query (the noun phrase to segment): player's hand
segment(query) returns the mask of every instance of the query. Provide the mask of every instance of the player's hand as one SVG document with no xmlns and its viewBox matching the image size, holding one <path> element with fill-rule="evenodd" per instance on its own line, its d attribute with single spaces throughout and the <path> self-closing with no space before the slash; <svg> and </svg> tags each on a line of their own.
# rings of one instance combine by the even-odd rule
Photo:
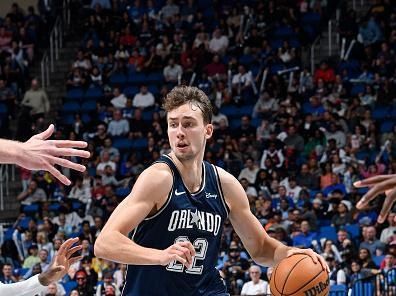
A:
<svg viewBox="0 0 396 296">
<path fill-rule="evenodd" d="M 310 256 L 315 264 L 319 263 L 322 265 L 322 269 L 327 271 L 329 274 L 330 270 L 330 269 L 324 258 L 320 255 L 315 252 L 311 249 L 291 248 L 287 251 L 287 257 L 289 257 L 295 254 L 304 254 Z"/>
<path fill-rule="evenodd" d="M 73 256 L 76 252 L 81 250 L 82 246 L 80 245 L 72 247 L 72 246 L 80 240 L 77 238 L 71 238 L 64 242 L 57 253 L 54 257 L 50 265 L 47 270 L 39 275 L 39 280 L 42 285 L 47 286 L 52 282 L 56 282 L 62 278 L 68 271 L 71 265 L 76 262 L 82 259 L 82 256 L 78 256 L 74 257 Z"/>
<path fill-rule="evenodd" d="M 380 175 L 365 179 L 354 183 L 354 186 L 358 188 L 369 187 L 370 189 L 360 200 L 356 205 L 359 210 L 367 206 L 369 202 L 376 198 L 380 194 L 385 193 L 386 197 L 378 219 L 379 224 L 384 222 L 392 207 L 392 206 L 396 200 L 396 173 L 391 175 Z"/>
<path fill-rule="evenodd" d="M 193 263 L 193 256 L 195 256 L 195 249 L 191 243 L 191 242 L 187 241 L 185 242 L 178 242 L 172 245 L 163 251 L 163 258 L 161 258 L 161 260 L 160 264 L 164 266 L 175 260 L 181 263 L 189 268 L 191 268 L 191 267 Z"/>
<path fill-rule="evenodd" d="M 87 143 L 83 141 L 57 140 L 48 140 L 54 132 L 54 126 L 52 123 L 45 132 L 32 136 L 28 141 L 20 144 L 20 151 L 18 151 L 16 158 L 16 164 L 30 170 L 44 170 L 49 172 L 56 178 L 65 185 L 69 185 L 71 184 L 70 180 L 57 169 L 56 170 L 55 165 L 59 165 L 65 167 L 82 172 L 86 169 L 83 165 L 78 164 L 61 157 L 70 156 L 75 156 L 89 158 L 91 154 L 87 151 L 81 150 L 73 148 L 83 148 L 87 147 Z"/>
</svg>

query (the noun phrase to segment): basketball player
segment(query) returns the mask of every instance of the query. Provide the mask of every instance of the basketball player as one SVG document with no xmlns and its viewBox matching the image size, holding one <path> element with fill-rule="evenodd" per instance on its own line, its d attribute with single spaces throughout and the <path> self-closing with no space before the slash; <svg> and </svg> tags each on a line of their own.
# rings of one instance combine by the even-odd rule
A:
<svg viewBox="0 0 396 296">
<path fill-rule="evenodd" d="M 362 209 L 366 207 L 373 199 L 379 195 L 385 193 L 386 197 L 381 211 L 378 217 L 377 221 L 380 223 L 384 223 L 396 200 L 396 174 L 392 174 L 390 175 L 380 175 L 368 178 L 364 180 L 358 181 L 354 183 L 354 186 L 360 188 L 365 187 L 369 187 L 370 189 L 360 200 L 357 204 L 357 209 Z"/>
<path fill-rule="evenodd" d="M 184 295 L 228 295 L 224 284 L 215 268 L 219 251 L 222 228 L 224 222 L 228 217 L 254 261 L 260 264 L 270 266 L 295 253 L 303 253 L 309 255 L 316 264 L 321 264 L 323 269 L 328 269 L 324 259 L 309 249 L 299 249 L 287 247 L 278 241 L 269 237 L 259 222 L 251 212 L 246 194 L 239 182 L 232 175 L 221 169 L 203 161 L 206 141 L 212 136 L 213 128 L 211 123 L 212 111 L 210 101 L 202 91 L 194 87 L 181 86 L 173 89 L 165 98 L 164 107 L 167 112 L 168 136 L 172 151 L 169 155 L 164 155 L 140 175 L 131 193 L 114 211 L 95 242 L 95 256 L 129 265 L 123 294 L 128 296 L 157 295 L 165 296 Z M 132 240 L 127 237 L 133 229 Z"/>
</svg>

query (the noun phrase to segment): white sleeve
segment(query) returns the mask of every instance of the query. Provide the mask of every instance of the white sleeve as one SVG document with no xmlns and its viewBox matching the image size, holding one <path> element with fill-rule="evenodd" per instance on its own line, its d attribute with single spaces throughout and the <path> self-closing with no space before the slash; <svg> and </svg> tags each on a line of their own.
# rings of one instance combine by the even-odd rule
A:
<svg viewBox="0 0 396 296">
<path fill-rule="evenodd" d="M 0 284 L 0 295 L 26 296 L 30 296 L 38 294 L 45 291 L 47 287 L 40 284 L 39 280 L 38 279 L 38 275 L 36 275 L 24 281 L 10 284 Z"/>
</svg>

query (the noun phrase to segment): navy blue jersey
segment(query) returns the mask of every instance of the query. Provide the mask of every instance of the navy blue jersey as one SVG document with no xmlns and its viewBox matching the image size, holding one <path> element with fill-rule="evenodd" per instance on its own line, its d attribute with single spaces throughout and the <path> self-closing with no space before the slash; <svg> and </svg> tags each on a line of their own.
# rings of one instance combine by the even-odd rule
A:
<svg viewBox="0 0 396 296">
<path fill-rule="evenodd" d="M 144 247 L 159 249 L 165 249 L 176 242 L 189 240 L 195 248 L 196 252 L 192 267 L 188 269 L 180 263 L 175 261 L 165 266 L 154 266 L 128 265 L 126 280 L 122 295 L 127 296 L 172 296 L 181 295 L 185 296 L 212 295 L 227 295 L 225 286 L 216 267 L 223 225 L 228 213 L 228 208 L 224 199 L 216 167 L 207 162 L 203 162 L 202 182 L 199 190 L 194 193 L 190 193 L 185 185 L 177 168 L 169 156 L 164 155 L 156 162 L 165 163 L 171 168 L 173 176 L 173 186 L 164 205 L 153 215 L 148 217 L 137 226 L 132 235 L 133 241 Z"/>
</svg>

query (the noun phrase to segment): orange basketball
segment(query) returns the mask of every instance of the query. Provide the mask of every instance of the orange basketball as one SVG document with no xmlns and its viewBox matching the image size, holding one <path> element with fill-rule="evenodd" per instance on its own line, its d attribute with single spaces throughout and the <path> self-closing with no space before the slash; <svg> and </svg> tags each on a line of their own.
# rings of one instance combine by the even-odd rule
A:
<svg viewBox="0 0 396 296">
<path fill-rule="evenodd" d="M 315 264 L 310 256 L 303 254 L 296 254 L 282 260 L 274 269 L 270 281 L 270 287 L 272 295 L 277 296 L 325 296 L 329 294 L 329 279 L 327 271 L 322 269 L 322 267 L 320 263 Z"/>
</svg>

